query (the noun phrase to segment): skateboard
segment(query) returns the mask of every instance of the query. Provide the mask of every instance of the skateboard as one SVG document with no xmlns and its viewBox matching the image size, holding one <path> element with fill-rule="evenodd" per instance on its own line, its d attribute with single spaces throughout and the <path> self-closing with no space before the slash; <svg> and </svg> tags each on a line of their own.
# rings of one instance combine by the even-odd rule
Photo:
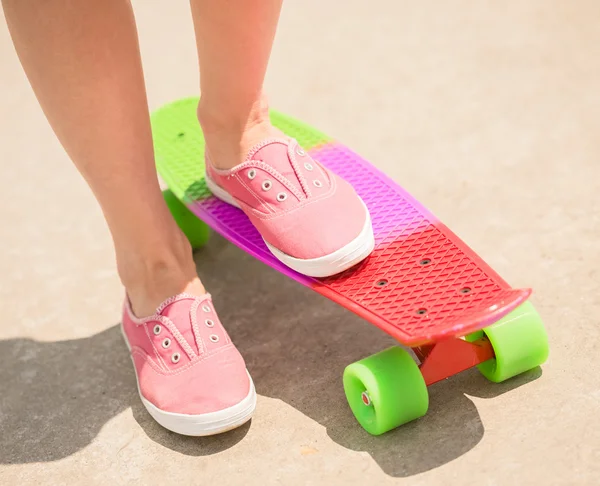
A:
<svg viewBox="0 0 600 486">
<path fill-rule="evenodd" d="M 369 433 L 378 435 L 425 415 L 429 406 L 428 386 L 474 366 L 490 381 L 501 382 L 541 365 L 548 357 L 548 340 L 541 318 L 528 299 L 532 290 L 512 288 L 466 244 L 407 192 L 375 167 L 345 146 L 306 124 L 279 112 L 271 111 L 272 123 L 293 138 L 314 158 L 350 182 L 369 208 L 375 235 L 375 250 L 364 262 L 334 277 L 314 278 L 296 273 L 273 256 L 259 234 L 242 211 L 212 196 L 204 180 L 204 140 L 196 117 L 197 97 L 173 102 L 155 111 L 151 117 L 157 170 L 168 188 L 164 193 L 168 205 L 178 224 L 196 249 L 206 243 L 211 228 L 242 249 L 275 269 L 359 315 L 391 336 L 405 347 L 395 346 L 347 366 L 343 374 L 343 386 L 350 407 L 359 424 Z M 417 361 L 405 348 L 412 348 Z"/>
</svg>

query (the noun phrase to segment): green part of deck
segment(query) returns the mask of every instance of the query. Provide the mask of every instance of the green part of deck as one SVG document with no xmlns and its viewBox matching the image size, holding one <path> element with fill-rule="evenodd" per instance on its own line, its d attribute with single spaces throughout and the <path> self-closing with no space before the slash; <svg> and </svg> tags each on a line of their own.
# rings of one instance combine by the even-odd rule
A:
<svg viewBox="0 0 600 486">
<path fill-rule="evenodd" d="M 184 201 L 203 199 L 210 194 L 204 180 L 204 138 L 197 119 L 196 110 L 199 98 L 195 97 L 179 100 L 161 107 L 152 114 L 151 119 L 157 171 L 176 197 Z M 284 114 L 271 110 L 271 119 L 273 124 L 289 136 L 295 138 L 304 149 L 309 150 L 332 140 L 332 139 L 308 125 Z"/>
</svg>

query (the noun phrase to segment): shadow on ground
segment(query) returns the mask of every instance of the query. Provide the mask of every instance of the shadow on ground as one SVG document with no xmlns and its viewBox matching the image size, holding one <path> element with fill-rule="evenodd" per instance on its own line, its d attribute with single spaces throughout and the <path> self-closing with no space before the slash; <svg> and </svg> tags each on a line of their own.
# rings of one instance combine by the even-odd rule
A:
<svg viewBox="0 0 600 486">
<path fill-rule="evenodd" d="M 325 427 L 332 440 L 349 449 L 368 452 L 384 471 L 391 476 L 410 476 L 443 465 L 472 449 L 483 438 L 484 428 L 475 405 L 466 395 L 491 398 L 537 378 L 542 372 L 538 369 L 499 385 L 488 383 L 475 369 L 430 387 L 430 412 L 422 419 L 379 437 L 371 437 L 356 422 L 346 404 L 340 375 L 347 364 L 395 343 L 392 339 L 352 314 L 255 260 L 217 236 L 213 236 L 210 244 L 197 255 L 199 274 L 208 282 L 221 318 L 246 360 L 259 394 L 282 400 Z M 21 463 L 57 460 L 75 453 L 90 443 L 107 421 L 128 407 L 133 407 L 133 416 L 151 439 L 179 453 L 196 456 L 213 454 L 226 449 L 243 439 L 251 424 L 221 436 L 200 439 L 178 436 L 158 426 L 146 412 L 138 398 L 133 370 L 118 327 L 114 326 L 87 339 L 46 343 L 25 339 L 0 341 L 0 463 Z"/>
</svg>

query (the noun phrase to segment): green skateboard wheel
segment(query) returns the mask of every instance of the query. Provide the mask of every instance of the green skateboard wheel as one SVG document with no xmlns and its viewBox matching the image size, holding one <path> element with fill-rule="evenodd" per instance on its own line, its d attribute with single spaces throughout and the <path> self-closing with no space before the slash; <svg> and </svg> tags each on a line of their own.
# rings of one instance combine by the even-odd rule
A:
<svg viewBox="0 0 600 486">
<path fill-rule="evenodd" d="M 392 347 L 349 365 L 345 369 L 343 377 L 344 390 L 351 410 L 362 427 L 371 434 L 380 435 L 397 427 L 423 416 L 427 412 L 429 401 L 427 387 L 417 364 L 406 350 L 398 347 Z"/>
<path fill-rule="evenodd" d="M 485 336 L 489 339 L 496 357 L 478 365 L 480 372 L 488 379 L 493 382 L 499 383 L 543 364 L 546 360 L 549 353 L 548 338 L 540 316 L 530 302 L 525 302 L 491 326 L 466 337 L 467 341 L 472 341 Z"/>
<path fill-rule="evenodd" d="M 203 247 L 209 239 L 210 231 L 209 227 L 195 215 L 169 190 L 165 190 L 163 193 L 164 198 L 171 213 L 177 224 L 189 241 L 193 249 L 197 249 Z"/>
</svg>

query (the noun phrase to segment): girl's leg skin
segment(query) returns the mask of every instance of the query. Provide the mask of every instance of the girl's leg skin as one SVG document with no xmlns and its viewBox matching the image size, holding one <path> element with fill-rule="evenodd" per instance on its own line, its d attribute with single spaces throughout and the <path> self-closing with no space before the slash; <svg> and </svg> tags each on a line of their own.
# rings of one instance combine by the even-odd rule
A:
<svg viewBox="0 0 600 486">
<path fill-rule="evenodd" d="M 280 137 L 281 133 L 270 124 L 266 98 L 263 93 L 263 83 L 280 13 L 282 0 L 190 0 L 196 36 L 200 71 L 201 100 L 198 109 L 198 115 L 207 143 L 207 149 L 214 165 L 220 168 L 230 168 L 240 163 L 253 145 L 267 138 Z"/>
<path fill-rule="evenodd" d="M 263 93 L 263 83 L 281 9 L 282 0 L 190 0 L 195 28 L 200 69 L 201 98 L 198 108 L 198 116 L 206 141 L 206 165 L 207 183 L 216 196 L 228 201 L 238 198 L 253 224 L 265 238 L 274 256 L 297 272 L 317 277 L 326 277 L 342 272 L 366 258 L 374 249 L 374 237 L 370 218 L 365 205 L 351 186 L 319 164 L 293 140 L 287 138 L 270 124 L 267 101 Z M 255 168 L 254 175 L 237 166 L 250 156 L 248 163 Z M 296 164 L 294 153 L 303 161 Z M 269 180 L 269 172 L 277 181 Z M 217 169 L 233 169 L 224 172 Z"/>
<path fill-rule="evenodd" d="M 189 244 L 176 225 L 165 204 L 157 181 L 146 96 L 134 18 L 129 0 L 82 1 L 78 0 L 1 0 L 9 28 L 20 59 L 38 99 L 52 127 L 69 155 L 93 191 L 100 204 L 114 240 L 118 271 L 137 316 L 150 315 L 164 299 L 183 291 L 199 295 L 205 291 L 197 276 Z M 231 88 L 244 72 L 249 83 L 238 85 L 260 84 L 270 42 L 264 41 L 259 53 L 241 62 L 243 47 L 237 44 L 247 38 L 231 38 L 232 47 L 218 46 L 228 37 L 214 38 L 218 25 L 207 26 L 206 45 L 203 51 L 204 64 L 215 63 L 214 74 L 204 78 L 213 111 L 215 103 L 223 102 L 228 91 L 237 97 L 227 106 L 234 114 L 236 103 L 246 102 L 244 95 Z M 219 57 L 225 50 L 234 54 L 240 74 L 231 71 Z M 272 37 L 268 28 L 259 24 L 263 37 Z M 227 22 L 211 12 L 214 22 Z M 246 94 L 248 101 L 258 88 L 254 88 Z"/>
</svg>

